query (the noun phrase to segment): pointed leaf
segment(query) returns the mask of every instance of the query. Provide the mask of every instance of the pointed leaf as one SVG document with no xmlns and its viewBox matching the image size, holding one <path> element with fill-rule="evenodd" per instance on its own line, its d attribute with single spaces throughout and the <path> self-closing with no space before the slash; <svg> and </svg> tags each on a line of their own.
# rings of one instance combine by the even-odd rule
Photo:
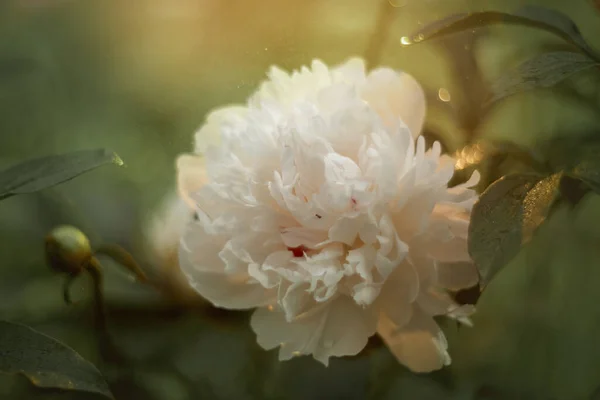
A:
<svg viewBox="0 0 600 400">
<path fill-rule="evenodd" d="M 526 61 L 506 73 L 493 83 L 491 88 L 492 96 L 487 105 L 509 96 L 538 88 L 546 88 L 551 87 L 563 81 L 576 73 L 583 71 L 592 67 L 600 65 L 600 63 L 583 54 L 570 52 L 559 51 L 541 54 Z"/>
<path fill-rule="evenodd" d="M 469 231 L 469 251 L 481 275 L 481 286 L 487 285 L 496 273 L 500 271 L 519 251 L 522 245 L 528 242 L 537 228 L 543 223 L 558 193 L 561 174 L 556 174 L 546 177 L 524 174 L 508 176 L 501 178 L 489 186 L 483 193 L 473 209 Z"/>
<path fill-rule="evenodd" d="M 566 176 L 582 182 L 590 189 L 599 194 L 600 194 L 600 138 L 597 131 L 592 131 L 583 136 L 576 138 L 569 136 L 564 136 L 541 142 L 536 145 L 540 154 L 547 158 L 550 166 L 556 171 L 562 170 Z"/>
<path fill-rule="evenodd" d="M 14 166 L 0 173 L 0 200 L 19 194 L 32 193 L 72 179 L 79 175 L 104 165 L 112 163 L 122 165 L 122 161 L 116 154 L 104 149 L 77 151 L 61 155 L 49 156 L 30 160 Z"/>
<path fill-rule="evenodd" d="M 72 349 L 52 338 L 23 325 L 0 320 L 0 372 L 11 374 L 21 374 L 27 377 L 32 384 L 39 387 L 86 392 L 102 395 L 109 399 L 114 399 L 107 384 L 100 373 L 94 365 L 84 359 Z"/>
<path fill-rule="evenodd" d="M 495 24 L 513 24 L 543 29 L 560 37 L 575 46 L 580 50 L 596 60 L 600 60 L 600 56 L 588 45 L 575 24 L 569 17 L 557 11 L 538 6 L 526 6 L 513 13 L 508 13 L 493 11 L 455 14 L 426 26 L 412 35 L 410 42 L 416 43 L 467 30 Z"/>
<path fill-rule="evenodd" d="M 596 193 L 600 195 L 600 145 L 594 145 L 596 146 L 591 146 L 585 149 L 580 156 L 580 161 L 572 168 L 566 171 L 566 174 L 582 181 L 591 189 Z"/>
</svg>

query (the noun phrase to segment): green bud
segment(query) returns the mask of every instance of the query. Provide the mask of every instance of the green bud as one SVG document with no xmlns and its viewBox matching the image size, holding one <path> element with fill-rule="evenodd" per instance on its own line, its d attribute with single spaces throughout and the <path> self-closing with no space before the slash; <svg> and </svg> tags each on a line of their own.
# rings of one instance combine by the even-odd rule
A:
<svg viewBox="0 0 600 400">
<path fill-rule="evenodd" d="M 72 226 L 65 225 L 54 228 L 45 238 L 45 245 L 46 259 L 49 266 L 56 271 L 73 275 L 79 274 L 85 267 L 92 256 L 92 252 L 89 240 L 82 231 Z"/>
</svg>

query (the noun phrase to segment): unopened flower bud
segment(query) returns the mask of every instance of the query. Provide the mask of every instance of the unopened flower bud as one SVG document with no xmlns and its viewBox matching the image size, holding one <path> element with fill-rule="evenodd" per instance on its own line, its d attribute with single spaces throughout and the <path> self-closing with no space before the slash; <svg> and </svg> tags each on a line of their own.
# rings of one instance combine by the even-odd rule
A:
<svg viewBox="0 0 600 400">
<path fill-rule="evenodd" d="M 56 271 L 73 275 L 79 274 L 92 257 L 92 252 L 89 240 L 82 231 L 77 228 L 72 226 L 65 225 L 54 228 L 45 238 L 45 245 L 46 259 L 49 266 Z"/>
</svg>

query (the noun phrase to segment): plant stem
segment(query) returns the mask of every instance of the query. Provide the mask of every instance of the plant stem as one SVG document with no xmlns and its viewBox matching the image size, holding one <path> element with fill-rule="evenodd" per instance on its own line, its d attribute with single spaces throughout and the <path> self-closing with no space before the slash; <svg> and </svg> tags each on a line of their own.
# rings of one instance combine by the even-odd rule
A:
<svg viewBox="0 0 600 400">
<path fill-rule="evenodd" d="M 382 0 L 379 11 L 374 31 L 370 38 L 369 43 L 364 54 L 364 57 L 368 67 L 372 68 L 379 64 L 382 52 L 392 23 L 394 19 L 395 14 L 391 8 L 388 0 Z"/>
</svg>

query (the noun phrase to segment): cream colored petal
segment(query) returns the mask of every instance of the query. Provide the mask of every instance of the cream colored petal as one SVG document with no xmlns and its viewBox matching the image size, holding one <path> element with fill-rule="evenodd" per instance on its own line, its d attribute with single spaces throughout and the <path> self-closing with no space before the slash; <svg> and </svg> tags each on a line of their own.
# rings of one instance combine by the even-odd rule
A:
<svg viewBox="0 0 600 400">
<path fill-rule="evenodd" d="M 437 281 L 438 285 L 444 288 L 452 290 L 457 290 L 467 288 L 474 286 L 478 283 L 479 279 L 478 271 L 472 262 L 457 262 L 455 263 L 437 263 L 436 267 L 437 271 Z"/>
<path fill-rule="evenodd" d="M 368 312 L 359 307 L 347 297 L 339 297 L 325 305 L 310 311 L 291 322 L 287 322 L 283 311 L 263 309 L 256 310 L 251 319 L 251 327 L 257 335 L 257 340 L 260 346 L 266 349 L 272 349 L 280 346 L 279 356 L 280 360 L 286 360 L 295 356 L 312 354 L 314 358 L 327 366 L 330 357 L 354 355 L 361 351 L 365 346 L 369 337 L 375 333 L 375 318 Z"/>
<path fill-rule="evenodd" d="M 150 224 L 146 230 L 146 238 L 153 254 L 161 264 L 169 264 L 177 259 L 177 254 L 180 241 L 186 226 L 193 218 L 193 213 L 185 202 L 175 192 L 169 196 L 152 217 Z"/>
<path fill-rule="evenodd" d="M 398 118 L 402 120 L 408 127 L 413 137 L 420 135 L 424 123 L 426 110 L 426 103 L 424 91 L 418 82 L 409 74 L 402 72 L 398 72 L 388 68 L 380 68 L 374 70 L 368 75 L 366 83 L 362 91 L 362 97 L 366 101 L 373 107 L 382 118 L 385 124 L 389 126 L 394 126 Z"/>
<path fill-rule="evenodd" d="M 276 292 L 270 289 L 266 289 L 258 283 L 248 283 L 248 278 L 241 275 L 229 275 L 214 273 L 210 273 L 195 271 L 190 272 L 190 268 L 182 268 L 192 288 L 216 307 L 237 310 L 251 309 L 268 305 L 275 302 Z"/>
<path fill-rule="evenodd" d="M 391 318 L 397 327 L 402 327 L 411 320 L 413 311 L 412 303 L 417 297 L 420 289 L 419 280 L 419 276 L 414 268 L 409 263 L 405 262 L 397 267 L 394 271 L 387 279 L 383 287 L 381 292 L 373 305 Z"/>
<path fill-rule="evenodd" d="M 182 155 L 178 157 L 176 164 L 177 172 L 177 183 L 179 195 L 191 209 L 195 209 L 196 203 L 191 196 L 194 192 L 198 191 L 207 181 L 207 176 L 205 162 L 203 157 L 192 155 Z"/>
<path fill-rule="evenodd" d="M 240 105 L 233 105 L 220 108 L 209 113 L 204 124 L 197 131 L 194 136 L 195 152 L 198 154 L 203 154 L 210 145 L 216 145 L 220 143 L 222 130 L 228 124 L 238 124 L 242 122 L 241 118 L 247 113 L 247 108 Z"/>
<path fill-rule="evenodd" d="M 342 78 L 341 80 L 348 82 L 355 83 L 362 83 L 365 79 L 365 63 L 363 59 L 356 57 L 354 57 L 349 59 L 345 62 L 335 67 L 332 72 L 336 78 Z"/>
<path fill-rule="evenodd" d="M 399 362 L 406 366 L 414 372 L 430 372 L 441 368 L 446 365 L 450 365 L 450 358 L 447 352 L 447 343 L 444 335 L 435 322 L 432 317 L 426 314 L 416 305 L 411 320 L 404 328 L 399 329 L 393 321 L 385 315 L 381 316 L 378 326 L 378 333 Z"/>
<path fill-rule="evenodd" d="M 220 251 L 224 246 L 224 240 L 217 236 L 208 235 L 199 223 L 189 224 L 182 238 L 179 253 L 179 259 L 180 267 L 192 287 L 201 295 L 217 307 L 232 309 L 249 309 L 266 305 L 275 301 L 276 295 L 275 290 L 265 288 L 257 282 L 251 280 L 247 272 L 225 273 L 225 263 L 219 256 Z"/>
<path fill-rule="evenodd" d="M 449 240 L 430 240 L 427 245 L 429 254 L 436 260 L 441 262 L 452 263 L 467 262 L 471 260 L 471 258 L 468 252 L 468 243 L 466 238 L 455 237 Z"/>
</svg>

